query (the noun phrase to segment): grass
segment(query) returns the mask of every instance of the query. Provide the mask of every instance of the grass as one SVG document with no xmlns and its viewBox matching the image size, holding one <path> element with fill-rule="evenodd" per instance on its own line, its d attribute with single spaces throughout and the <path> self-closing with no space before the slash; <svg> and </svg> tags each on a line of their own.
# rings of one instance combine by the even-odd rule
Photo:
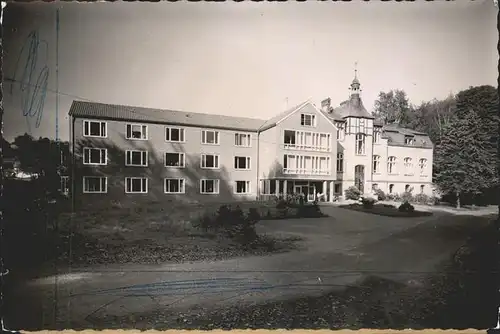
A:
<svg viewBox="0 0 500 334">
<path fill-rule="evenodd" d="M 60 230 L 54 241 L 63 251 L 59 259 L 66 262 L 70 260 L 69 249 L 71 240 L 71 262 L 73 266 L 97 264 L 151 264 L 207 260 L 216 260 L 251 255 L 261 255 L 284 252 L 297 248 L 298 239 L 288 238 L 276 238 L 260 234 L 255 242 L 245 246 L 214 232 L 200 230 L 194 226 L 193 222 L 200 218 L 204 213 L 217 211 L 219 205 L 203 205 L 181 204 L 165 206 L 153 203 L 147 206 L 125 207 L 116 204 L 107 210 L 91 211 L 61 215 L 59 222 Z M 255 203 L 238 203 L 246 213 L 250 207 L 258 207 L 260 212 L 267 212 L 267 204 Z"/>
<path fill-rule="evenodd" d="M 395 206 L 386 204 L 376 204 L 371 208 L 366 208 L 361 204 L 354 203 L 354 204 L 341 205 L 338 207 L 342 208 L 357 211 L 378 215 L 392 217 L 415 217 L 428 216 L 432 215 L 432 212 L 415 210 L 412 212 L 403 212 L 398 210 Z"/>
<path fill-rule="evenodd" d="M 346 286 L 343 291 L 329 293 L 318 297 L 305 297 L 250 306 L 238 306 L 227 309 L 198 309 L 181 314 L 164 309 L 152 313 L 134 314 L 133 318 L 108 317 L 100 318 L 88 318 L 96 328 L 121 328 L 126 323 L 137 329 L 227 329 L 355 329 L 368 328 L 413 329 L 436 328 L 449 329 L 486 328 L 496 324 L 498 293 L 491 293 L 497 290 L 498 275 L 498 255 L 492 259 L 492 254 L 498 254 L 497 236 L 498 232 L 491 224 L 475 235 L 452 257 L 443 263 L 428 277 L 411 281 L 405 284 L 371 275 L 355 286 Z"/>
</svg>

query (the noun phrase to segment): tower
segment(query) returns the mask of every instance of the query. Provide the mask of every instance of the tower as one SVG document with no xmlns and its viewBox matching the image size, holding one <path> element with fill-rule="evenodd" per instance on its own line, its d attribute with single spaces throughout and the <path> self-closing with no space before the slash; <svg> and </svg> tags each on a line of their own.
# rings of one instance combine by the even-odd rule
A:
<svg viewBox="0 0 500 334">
<path fill-rule="evenodd" d="M 355 73 L 354 78 L 350 86 L 350 91 L 351 91 L 350 95 L 352 96 L 355 95 L 359 96 L 361 91 L 360 88 L 360 83 L 357 77 L 357 62 L 355 62 L 355 66 L 354 71 Z"/>
</svg>

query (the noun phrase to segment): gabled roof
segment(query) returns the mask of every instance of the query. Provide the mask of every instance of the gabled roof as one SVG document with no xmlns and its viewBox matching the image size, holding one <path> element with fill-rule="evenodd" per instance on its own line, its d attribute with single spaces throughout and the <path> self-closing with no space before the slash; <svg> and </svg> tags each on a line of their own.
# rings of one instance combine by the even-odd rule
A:
<svg viewBox="0 0 500 334">
<path fill-rule="evenodd" d="M 270 128 L 274 126 L 282 120 L 301 108 L 310 102 L 307 100 L 284 111 L 275 116 L 268 120 L 262 125 L 260 130 L 265 130 Z"/>
<path fill-rule="evenodd" d="M 333 109 L 332 113 L 334 118 L 336 117 L 340 118 L 353 117 L 357 117 L 373 119 L 375 118 L 368 112 L 364 106 L 360 97 L 358 94 L 352 94 L 350 99 L 341 103 L 339 107 Z"/>
<path fill-rule="evenodd" d="M 73 101 L 68 115 L 84 118 L 86 117 L 91 118 L 138 122 L 149 122 L 201 127 L 250 131 L 256 131 L 267 121 L 259 119 L 209 114 L 187 112 L 163 109 L 158 109 L 120 105 L 98 103 L 94 102 Z"/>
</svg>

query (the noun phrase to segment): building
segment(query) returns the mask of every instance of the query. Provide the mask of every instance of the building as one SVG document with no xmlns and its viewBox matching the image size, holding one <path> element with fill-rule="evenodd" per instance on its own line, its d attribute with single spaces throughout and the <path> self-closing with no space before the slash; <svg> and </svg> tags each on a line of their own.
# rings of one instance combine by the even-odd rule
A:
<svg viewBox="0 0 500 334">
<path fill-rule="evenodd" d="M 364 109 L 360 96 L 360 85 L 356 76 L 351 86 L 350 99 L 340 104 L 339 108 L 332 108 L 330 99 L 325 99 L 320 109 L 308 100 L 268 120 L 145 108 L 78 101 L 74 101 L 70 109 L 70 144 L 75 161 L 72 176 L 75 199 L 77 203 L 100 201 L 104 198 L 137 201 L 146 200 L 213 201 L 252 200 L 278 194 L 304 193 L 310 201 L 320 194 L 324 200 L 329 201 L 342 194 L 347 187 L 355 185 L 364 193 L 376 187 L 390 193 L 401 193 L 407 190 L 431 194 L 432 159 L 433 147 L 427 135 L 399 127 L 396 123 L 382 126 Z"/>
</svg>

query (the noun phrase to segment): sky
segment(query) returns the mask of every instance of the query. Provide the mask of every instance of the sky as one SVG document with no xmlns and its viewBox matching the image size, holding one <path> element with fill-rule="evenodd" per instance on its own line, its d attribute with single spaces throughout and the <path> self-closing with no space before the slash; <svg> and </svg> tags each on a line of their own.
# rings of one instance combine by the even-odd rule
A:
<svg viewBox="0 0 500 334">
<path fill-rule="evenodd" d="M 309 99 L 319 106 L 322 99 L 330 96 L 334 105 L 348 98 L 356 61 L 364 104 L 370 112 L 379 92 L 394 89 L 404 89 L 413 105 L 436 98 L 442 98 L 471 86 L 488 85 L 496 86 L 498 57 L 496 47 L 498 36 L 496 21 L 497 10 L 491 0 L 457 0 L 452 2 L 290 2 L 286 3 L 260 2 L 191 3 L 187 2 L 133 3 L 8 3 L 4 13 L 4 136 L 8 140 L 26 132 L 35 137 L 69 139 L 69 108 L 73 100 L 80 100 L 267 119 L 287 108 Z M 59 8 L 59 25 L 55 22 Z"/>
</svg>

